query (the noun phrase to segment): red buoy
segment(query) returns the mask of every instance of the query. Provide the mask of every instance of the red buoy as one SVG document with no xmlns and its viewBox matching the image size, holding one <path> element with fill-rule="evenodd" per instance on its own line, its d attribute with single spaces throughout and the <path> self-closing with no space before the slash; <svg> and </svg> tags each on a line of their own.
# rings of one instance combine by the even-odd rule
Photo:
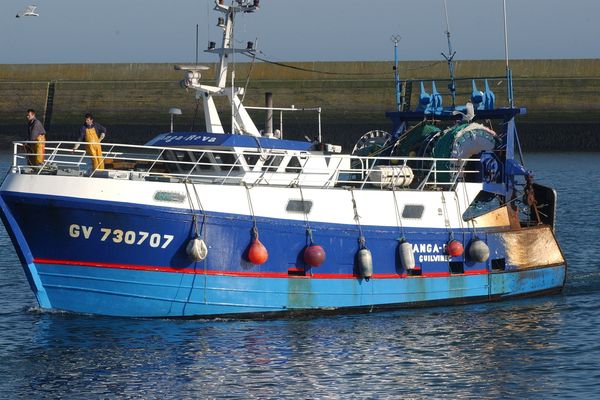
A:
<svg viewBox="0 0 600 400">
<path fill-rule="evenodd" d="M 260 265 L 265 263 L 268 259 L 268 252 L 266 248 L 258 239 L 254 239 L 250 246 L 248 250 L 247 257 L 250 262 L 255 265 Z"/>
<path fill-rule="evenodd" d="M 449 256 L 454 257 L 460 257 L 464 252 L 464 248 L 462 244 L 462 243 L 457 240 L 453 240 L 449 241 L 446 247 L 446 251 Z"/>
<path fill-rule="evenodd" d="M 304 262 L 308 265 L 312 267 L 318 267 L 323 264 L 326 258 L 326 254 L 323 248 L 318 245 L 312 244 L 305 248 L 303 258 Z"/>
</svg>

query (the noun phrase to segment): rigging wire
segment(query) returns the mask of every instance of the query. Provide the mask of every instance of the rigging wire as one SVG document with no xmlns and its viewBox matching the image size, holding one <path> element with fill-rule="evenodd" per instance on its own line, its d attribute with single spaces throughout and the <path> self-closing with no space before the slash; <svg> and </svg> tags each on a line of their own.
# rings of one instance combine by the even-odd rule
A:
<svg viewBox="0 0 600 400">
<path fill-rule="evenodd" d="M 245 181 L 243 184 L 246 190 L 248 204 L 252 219 L 253 223 L 253 227 L 252 231 L 255 239 L 259 239 L 258 232 L 257 223 L 254 210 L 250 193 L 250 189 Z"/>
<path fill-rule="evenodd" d="M 354 194 L 354 189 L 350 188 L 351 195 L 354 214 L 354 219 L 356 222 L 359 232 L 359 239 L 358 239 L 361 250 L 366 248 L 365 242 L 366 244 L 366 239 L 365 239 L 360 221 L 360 215 L 359 215 L 357 210 L 357 206 Z"/>
<path fill-rule="evenodd" d="M 263 57 L 259 57 L 255 54 L 251 55 L 246 52 L 240 54 L 242 54 L 248 57 L 252 57 L 260 61 L 270 64 L 285 68 L 307 72 L 322 74 L 326 75 L 349 76 L 347 75 L 356 76 L 386 76 L 390 74 L 390 72 L 367 73 L 353 72 L 340 72 L 326 71 L 296 66 L 280 62 L 273 61 Z M 442 61 L 436 61 L 429 64 L 424 65 L 410 68 L 406 68 L 407 71 L 418 70 L 430 68 L 440 64 L 445 63 Z M 266 56 L 261 50 L 257 52 Z"/>
<path fill-rule="evenodd" d="M 193 220 L 194 237 L 196 238 L 201 237 L 204 242 L 206 242 L 206 231 L 205 227 L 207 215 L 206 214 L 195 185 L 188 179 L 183 181 L 186 192 Z M 194 208 L 188 184 L 191 184 L 194 191 L 196 200 L 202 217 L 200 228 L 198 228 L 198 219 L 196 213 L 194 212 Z M 204 288 L 203 292 L 205 305 L 207 302 L 207 291 L 206 293 L 207 285 L 207 263 L 203 259 L 204 275 Z M 190 301 L 192 293 L 190 289 L 186 303 L 186 307 Z M 194 274 L 191 287 L 193 287 L 198 274 Z"/>
<path fill-rule="evenodd" d="M 465 214 L 461 212 L 460 203 L 458 195 L 457 190 L 453 191 L 456 209 L 457 217 L 458 215 L 459 226 L 462 231 L 464 228 L 464 223 L 463 214 Z M 470 205 L 471 204 L 467 204 L 465 208 L 465 212 L 467 210 Z"/>
<path fill-rule="evenodd" d="M 466 206 L 465 209 L 469 207 L 471 204 L 471 202 L 469 198 L 468 189 L 465 183 L 466 182 L 462 182 L 462 185 L 465 203 Z M 468 220 L 467 222 L 467 228 L 470 225 L 473 235 L 475 238 L 477 235 L 477 231 L 476 227 L 475 218 Z"/>
<path fill-rule="evenodd" d="M 247 74 L 246 81 L 244 87 L 244 91 L 242 95 L 241 102 L 242 103 L 244 102 L 245 96 L 246 95 L 249 84 L 252 71 L 255 64 L 256 58 L 256 52 L 252 52 L 253 54 L 252 61 L 249 69 Z M 255 46 L 258 42 L 258 39 L 259 38 L 255 39 Z"/>
<path fill-rule="evenodd" d="M 392 190 L 395 208 L 396 221 L 399 228 L 400 237 L 399 240 L 405 240 L 405 235 L 404 228 L 402 222 L 402 220 L 398 206 L 398 203 L 396 195 L 396 188 L 393 184 L 392 189 Z"/>
<path fill-rule="evenodd" d="M 205 212 L 204 208 L 200 200 L 199 195 L 195 186 L 189 179 L 183 182 L 185 187 L 189 205 L 193 220 L 194 228 L 194 233 L 195 237 L 203 236 L 204 231 L 204 227 L 206 220 L 207 216 Z M 201 224 L 199 229 L 198 227 L 198 219 L 193 207 L 192 197 L 188 185 L 189 184 L 192 186 L 202 219 Z"/>
<path fill-rule="evenodd" d="M 307 210 L 302 188 L 299 184 L 298 186 L 300 192 L 302 205 L 302 209 L 305 222 L 306 231 L 308 238 L 309 242 L 309 246 L 313 244 L 313 241 L 312 230 L 309 222 Z"/>
<path fill-rule="evenodd" d="M 454 235 L 453 231 L 451 227 L 447 205 L 445 197 L 445 193 L 443 190 L 441 193 L 441 198 L 443 210 L 443 214 L 445 226 L 446 229 L 449 233 L 450 240 L 454 240 Z"/>
</svg>

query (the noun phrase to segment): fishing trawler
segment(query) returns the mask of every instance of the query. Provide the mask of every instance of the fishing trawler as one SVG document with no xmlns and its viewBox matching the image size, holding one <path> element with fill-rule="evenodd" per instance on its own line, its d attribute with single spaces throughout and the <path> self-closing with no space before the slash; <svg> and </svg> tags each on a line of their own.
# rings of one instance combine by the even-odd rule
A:
<svg viewBox="0 0 600 400">
<path fill-rule="evenodd" d="M 398 101 L 398 110 L 387 114 L 394 125 L 390 134 L 376 130 L 361 137 L 351 154 L 343 154 L 339 146 L 325 144 L 322 137 L 313 142 L 277 138 L 268 125 L 262 135 L 242 102 L 243 89 L 227 86 L 230 56 L 254 49 L 234 49 L 232 37 L 235 14 L 257 12 L 259 1 L 237 0 L 229 6 L 220 0 L 214 1 L 223 33 L 222 47 L 211 44 L 207 50 L 220 56 L 215 85 L 203 82 L 201 65 L 182 65 L 184 87 L 194 90 L 204 106 L 206 132 L 170 132 L 159 135 L 143 146 L 102 143 L 102 163 L 74 147 L 74 142 L 47 142 L 43 165 L 28 165 L 27 142 L 15 142 L 13 164 L 0 189 L 0 205 L 3 220 L 41 309 L 130 317 L 200 317 L 215 316 L 262 317 L 312 312 L 349 312 L 444 304 L 460 304 L 555 293 L 563 288 L 567 266 L 554 233 L 556 192 L 533 181 L 532 174 L 522 167 L 514 118 L 526 110 L 512 106 L 497 107 L 494 94 L 484 79 L 485 91 L 478 91 L 473 80 L 471 102 L 464 106 L 443 107 L 443 98 L 432 81 L 430 94 L 423 85 L 416 110 L 409 110 L 405 100 Z M 231 106 L 231 132 L 225 132 L 214 98 L 224 96 Z"/>
</svg>

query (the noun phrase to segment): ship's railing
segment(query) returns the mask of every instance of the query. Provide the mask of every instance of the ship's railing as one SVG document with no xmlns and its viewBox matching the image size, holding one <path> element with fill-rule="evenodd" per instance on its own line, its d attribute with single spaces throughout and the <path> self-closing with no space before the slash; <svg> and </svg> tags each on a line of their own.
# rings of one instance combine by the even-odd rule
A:
<svg viewBox="0 0 600 400">
<path fill-rule="evenodd" d="M 89 156 L 84 149 L 73 150 L 76 142 L 46 142 L 44 162 L 39 165 L 30 165 L 30 161 L 34 158 L 33 147 L 37 142 L 14 142 L 12 173 L 55 175 L 171 182 L 201 182 L 215 184 L 236 184 L 290 186 L 304 186 L 328 188 L 350 186 L 358 189 L 451 190 L 459 181 L 480 182 L 480 159 L 427 158 L 419 157 L 369 157 L 290 150 L 240 149 L 225 150 L 146 146 L 102 143 L 102 157 Z M 93 165 L 100 165 L 103 167 L 94 169 Z"/>
</svg>

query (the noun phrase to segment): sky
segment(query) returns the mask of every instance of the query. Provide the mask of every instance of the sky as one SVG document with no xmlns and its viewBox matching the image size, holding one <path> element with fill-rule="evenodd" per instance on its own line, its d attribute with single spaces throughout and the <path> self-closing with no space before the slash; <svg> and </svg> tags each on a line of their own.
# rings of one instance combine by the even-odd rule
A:
<svg viewBox="0 0 600 400">
<path fill-rule="evenodd" d="M 200 62 L 215 62 L 215 56 L 202 53 L 209 40 L 220 43 L 222 30 L 216 27 L 216 20 L 222 14 L 212 11 L 215 0 L 0 0 L 0 64 L 181 62 L 195 60 L 195 24 L 199 24 Z M 438 60 L 447 49 L 443 0 L 261 0 L 258 13 L 238 16 L 236 38 L 243 47 L 247 41 L 255 41 L 264 57 L 274 61 L 380 61 L 393 59 L 392 35 L 400 35 L 399 60 Z M 509 51 L 511 59 L 600 58 L 600 0 L 507 0 Z M 451 36 L 457 59 L 504 59 L 502 0 L 447 0 Z M 39 17 L 14 18 L 16 14 L 34 1 L 38 6 Z"/>
</svg>

